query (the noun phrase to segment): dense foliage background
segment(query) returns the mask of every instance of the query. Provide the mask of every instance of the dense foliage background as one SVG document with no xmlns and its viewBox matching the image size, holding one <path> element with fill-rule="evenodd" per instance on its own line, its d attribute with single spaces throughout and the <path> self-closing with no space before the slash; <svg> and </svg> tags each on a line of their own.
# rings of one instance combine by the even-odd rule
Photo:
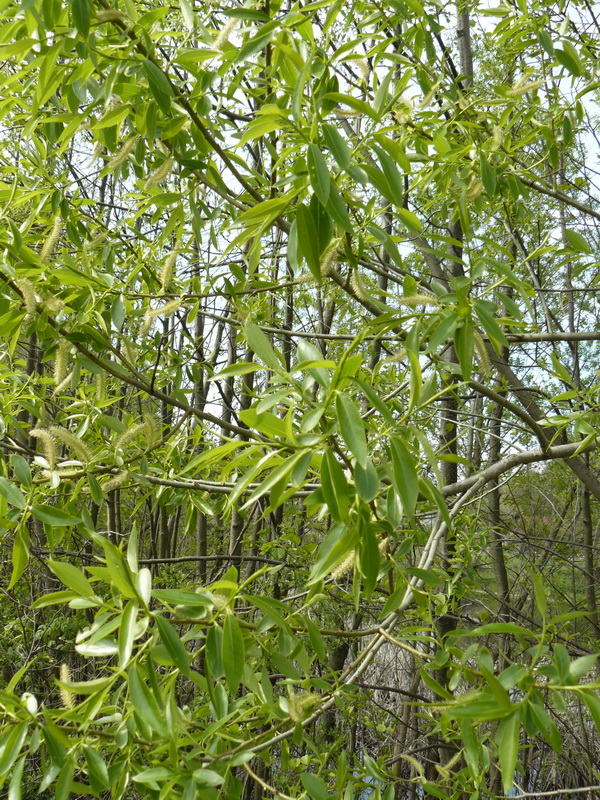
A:
<svg viewBox="0 0 600 800">
<path fill-rule="evenodd" d="M 0 288 L 1 381 L 0 544 L 2 559 L 0 654 L 0 783 L 9 798 L 327 799 L 477 798 L 592 787 L 600 782 L 598 563 L 599 206 L 597 114 L 600 11 L 588 2 L 422 3 L 418 0 L 257 1 L 158 4 L 148 0 L 5 0 L 1 3 Z"/>
</svg>

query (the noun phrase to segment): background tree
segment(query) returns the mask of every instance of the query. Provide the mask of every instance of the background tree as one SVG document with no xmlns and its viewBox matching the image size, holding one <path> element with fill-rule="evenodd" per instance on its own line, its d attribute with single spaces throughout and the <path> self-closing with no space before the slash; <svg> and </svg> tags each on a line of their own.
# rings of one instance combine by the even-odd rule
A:
<svg viewBox="0 0 600 800">
<path fill-rule="evenodd" d="M 5 3 L 0 38 L 3 90 L 1 307 L 3 412 L 0 518 L 4 573 L 0 777 L 10 797 L 176 798 L 350 797 L 480 796 L 588 787 L 598 783 L 597 607 L 598 377 L 596 372 L 598 209 L 595 120 L 598 21 L 593 7 L 585 3 L 525 4 L 331 2 L 157 5 L 100 0 Z"/>
</svg>

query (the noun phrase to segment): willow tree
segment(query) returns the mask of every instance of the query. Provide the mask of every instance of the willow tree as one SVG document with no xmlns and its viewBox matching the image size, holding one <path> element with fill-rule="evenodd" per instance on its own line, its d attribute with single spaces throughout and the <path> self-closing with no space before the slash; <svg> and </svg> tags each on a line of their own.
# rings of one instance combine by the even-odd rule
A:
<svg viewBox="0 0 600 800">
<path fill-rule="evenodd" d="M 377 0 L 156 5 L 130 0 L 10 0 L 2 4 L 1 299 L 3 421 L 0 508 L 5 585 L 0 732 L 0 779 L 12 800 L 22 797 L 181 798 L 339 797 L 490 796 L 596 784 L 600 704 L 593 672 L 600 631 L 596 606 L 597 434 L 598 199 L 595 127 L 599 22 L 589 3 L 444 4 Z"/>
</svg>

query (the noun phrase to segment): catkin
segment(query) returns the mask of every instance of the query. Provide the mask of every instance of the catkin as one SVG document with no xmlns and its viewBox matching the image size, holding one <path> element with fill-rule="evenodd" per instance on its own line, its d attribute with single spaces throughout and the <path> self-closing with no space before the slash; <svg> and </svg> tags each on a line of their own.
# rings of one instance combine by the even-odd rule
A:
<svg viewBox="0 0 600 800">
<path fill-rule="evenodd" d="M 398 303 L 401 305 L 405 305 L 411 307 L 415 307 L 421 305 L 438 307 L 441 305 L 436 298 L 431 294 L 418 294 L 403 296 L 398 299 Z"/>
<path fill-rule="evenodd" d="M 347 575 L 348 573 L 352 571 L 354 567 L 355 557 L 355 552 L 353 549 L 350 554 L 333 570 L 330 577 L 334 581 L 336 581 Z"/>
<path fill-rule="evenodd" d="M 369 67 L 368 63 L 365 59 L 357 58 L 347 62 L 355 67 L 361 74 L 362 78 L 366 80 L 368 76 L 369 72 Z"/>
<path fill-rule="evenodd" d="M 56 463 L 58 454 L 57 449 L 57 443 L 50 430 L 42 428 L 36 428 L 30 431 L 30 437 L 39 439 L 42 443 L 45 458 L 50 470 L 54 470 Z"/>
<path fill-rule="evenodd" d="M 134 135 L 129 138 L 111 160 L 107 163 L 107 168 L 110 172 L 115 169 L 126 160 L 133 150 L 140 136 Z"/>
<path fill-rule="evenodd" d="M 89 160 L 85 166 L 91 167 L 100 157 L 105 149 L 105 145 L 100 141 L 96 141 L 91 155 Z"/>
<path fill-rule="evenodd" d="M 371 299 L 363 284 L 361 276 L 357 270 L 353 270 L 350 279 L 349 283 L 355 298 L 367 302 Z"/>
<path fill-rule="evenodd" d="M 159 316 L 171 317 L 182 305 L 180 299 L 174 299 L 155 309 L 149 309 L 146 313 L 140 331 L 140 336 L 144 336 L 148 334 L 151 328 L 154 319 Z"/>
<path fill-rule="evenodd" d="M 29 321 L 35 314 L 37 303 L 33 284 L 26 278 L 21 278 L 16 281 L 17 286 L 21 292 L 26 313 L 25 320 L 23 321 Z"/>
<path fill-rule="evenodd" d="M 174 250 L 166 257 L 162 267 L 160 275 L 161 289 L 163 292 L 167 289 L 172 277 L 177 258 L 178 253 Z"/>
<path fill-rule="evenodd" d="M 215 38 L 213 42 L 212 49 L 217 50 L 222 50 L 229 40 L 231 34 L 239 21 L 235 18 L 230 18 Z"/>
<path fill-rule="evenodd" d="M 103 492 L 107 493 L 111 491 L 115 490 L 120 487 L 125 483 L 129 476 L 129 472 L 126 470 L 122 470 L 109 480 L 102 485 Z"/>
<path fill-rule="evenodd" d="M 169 157 L 149 176 L 144 185 L 144 191 L 147 191 L 148 189 L 164 180 L 172 170 L 174 163 L 174 158 Z"/>
<path fill-rule="evenodd" d="M 138 354 L 128 338 L 124 337 L 122 343 L 123 350 L 128 361 L 133 367 L 137 362 Z"/>
<path fill-rule="evenodd" d="M 147 430 L 146 422 L 144 421 L 128 429 L 117 438 L 114 445 L 115 450 L 122 450 L 141 433 Z"/>
<path fill-rule="evenodd" d="M 74 696 L 68 689 L 61 685 L 60 690 L 60 695 L 62 704 L 65 709 L 73 709 L 75 705 L 75 701 Z M 71 676 L 69 668 L 67 664 L 63 663 L 60 668 L 60 680 L 63 684 L 71 682 Z"/>
<path fill-rule="evenodd" d="M 107 393 L 107 384 L 106 373 L 102 371 L 96 375 L 95 382 L 95 393 L 97 401 L 102 401 L 106 399 Z"/>
<path fill-rule="evenodd" d="M 513 87 L 506 92 L 507 97 L 516 97 L 521 96 L 528 92 L 536 89 L 543 85 L 545 81 L 541 80 L 526 83 L 527 79 L 526 76 L 522 76 Z"/>
<path fill-rule="evenodd" d="M 71 432 L 61 427 L 53 426 L 48 429 L 52 436 L 74 451 L 79 458 L 86 463 L 89 463 L 91 457 L 88 448 L 80 438 Z"/>
<path fill-rule="evenodd" d="M 338 255 L 338 243 L 336 243 L 326 251 L 320 264 L 320 270 L 323 278 L 330 276 L 333 268 L 336 263 Z"/>
<path fill-rule="evenodd" d="M 95 11 L 95 17 L 100 22 L 124 22 L 128 20 L 127 15 L 122 11 L 112 8 Z"/>
<path fill-rule="evenodd" d="M 474 351 L 479 367 L 481 374 L 485 377 L 489 377 L 491 370 L 491 364 L 486 345 L 479 331 L 475 329 L 473 332 L 473 337 Z"/>
<path fill-rule="evenodd" d="M 311 711 L 320 701 L 319 696 L 309 693 L 301 695 L 292 693 L 288 698 L 288 713 L 293 722 L 301 722 L 309 715 Z"/>
<path fill-rule="evenodd" d="M 66 377 L 68 357 L 71 345 L 67 340 L 62 339 L 59 344 L 55 354 L 53 376 L 56 384 L 61 385 Z"/>
<path fill-rule="evenodd" d="M 59 240 L 63 227 L 63 222 L 61 216 L 57 215 L 54 220 L 53 226 L 49 236 L 41 250 L 39 255 L 41 264 L 43 264 L 47 262 L 52 254 Z"/>
<path fill-rule="evenodd" d="M 147 443 L 149 448 L 154 446 L 156 442 L 157 438 L 157 431 L 155 419 L 147 412 L 143 414 L 143 419 L 146 431 Z"/>
</svg>

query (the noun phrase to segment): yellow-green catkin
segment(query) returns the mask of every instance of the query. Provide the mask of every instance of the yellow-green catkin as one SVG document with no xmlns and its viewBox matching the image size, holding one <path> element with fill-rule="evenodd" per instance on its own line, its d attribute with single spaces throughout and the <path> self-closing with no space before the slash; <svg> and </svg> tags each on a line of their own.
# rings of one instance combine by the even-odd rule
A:
<svg viewBox="0 0 600 800">
<path fill-rule="evenodd" d="M 68 689 L 61 685 L 60 690 L 60 695 L 62 704 L 65 709 L 73 709 L 75 706 L 75 699 L 73 694 Z M 60 668 L 60 681 L 62 684 L 71 683 L 71 674 L 67 664 L 63 663 Z"/>
<path fill-rule="evenodd" d="M 320 263 L 320 270 L 323 278 L 328 277 L 332 274 L 332 271 L 337 261 L 338 255 L 338 244 L 336 243 L 326 251 Z"/>
<path fill-rule="evenodd" d="M 28 321 L 34 317 L 36 310 L 37 304 L 35 292 L 33 284 L 26 278 L 21 278 L 16 281 L 17 286 L 21 292 L 26 313 L 25 321 Z"/>
<path fill-rule="evenodd" d="M 97 401 L 102 401 L 106 399 L 107 395 L 107 381 L 106 374 L 103 370 L 96 375 L 95 382 L 95 393 Z"/>
<path fill-rule="evenodd" d="M 117 489 L 124 485 L 127 480 L 129 476 L 129 472 L 126 470 L 122 470 L 105 483 L 102 486 L 102 491 L 106 493 Z"/>
<path fill-rule="evenodd" d="M 42 444 L 46 461 L 50 470 L 54 470 L 57 461 L 58 453 L 57 442 L 50 430 L 42 428 L 36 428 L 30 431 L 30 436 L 40 440 Z"/>
<path fill-rule="evenodd" d="M 521 96 L 540 87 L 544 84 L 543 80 L 527 82 L 527 76 L 522 76 L 513 87 L 506 92 L 507 97 L 516 97 Z"/>
<path fill-rule="evenodd" d="M 148 334 L 152 326 L 152 322 L 156 317 L 161 316 L 170 317 L 180 308 L 182 304 L 180 299 L 174 299 L 155 309 L 149 309 L 146 313 L 140 331 L 140 336 L 144 336 Z"/>
<path fill-rule="evenodd" d="M 43 264 L 47 262 L 52 254 L 60 238 L 63 227 L 63 221 L 60 215 L 57 215 L 54 220 L 52 229 L 39 254 L 41 264 Z"/>
<path fill-rule="evenodd" d="M 128 429 L 117 438 L 114 446 L 116 450 L 122 450 L 130 443 L 141 433 L 147 431 L 146 420 Z"/>
<path fill-rule="evenodd" d="M 355 551 L 353 550 L 331 573 L 331 580 L 336 581 L 347 575 L 354 569 L 355 557 Z"/>
<path fill-rule="evenodd" d="M 127 360 L 130 365 L 134 366 L 137 362 L 138 354 L 136 350 L 133 346 L 130 341 L 127 337 L 123 337 L 122 344 L 123 351 Z"/>
<path fill-rule="evenodd" d="M 145 424 L 148 447 L 153 447 L 157 440 L 157 428 L 155 420 L 152 415 L 147 412 L 143 416 L 144 424 Z"/>
<path fill-rule="evenodd" d="M 320 702 L 319 696 L 311 693 L 299 694 L 292 693 L 287 699 L 288 705 L 288 713 L 293 722 L 301 722 L 309 716 L 311 712 Z"/>
<path fill-rule="evenodd" d="M 139 138 L 136 134 L 128 138 L 121 148 L 108 163 L 107 167 L 110 172 L 115 169 L 124 162 L 131 153 L 135 147 Z"/>
<path fill-rule="evenodd" d="M 481 374 L 485 377 L 489 377 L 491 370 L 491 364 L 488 351 L 484 340 L 479 331 L 476 328 L 473 332 L 473 340 L 475 357 L 478 363 Z"/>
<path fill-rule="evenodd" d="M 172 169 L 174 164 L 174 158 L 169 157 L 149 176 L 144 185 L 144 191 L 146 191 L 155 185 L 163 181 L 168 176 Z"/>
<path fill-rule="evenodd" d="M 78 456 L 81 461 L 88 463 L 91 458 L 88 448 L 80 438 L 71 432 L 59 426 L 53 426 L 48 429 L 53 437 L 67 446 Z"/>
<path fill-rule="evenodd" d="M 87 164 L 88 167 L 93 165 L 100 157 L 103 153 L 105 149 L 104 143 L 100 141 L 96 141 L 91 155 L 89 160 Z"/>
<path fill-rule="evenodd" d="M 129 19 L 124 12 L 114 8 L 107 8 L 109 9 L 95 10 L 95 18 L 100 22 L 125 22 Z"/>
<path fill-rule="evenodd" d="M 401 305 L 405 305 L 413 308 L 420 305 L 439 307 L 440 304 L 436 298 L 432 295 L 419 293 L 418 294 L 403 296 L 398 299 L 398 303 Z"/>
<path fill-rule="evenodd" d="M 57 385 L 61 385 L 67 375 L 67 371 L 68 357 L 71 345 L 67 340 L 63 339 L 59 343 L 55 354 L 53 374 L 54 380 Z"/>
<path fill-rule="evenodd" d="M 349 280 L 350 287 L 355 297 L 360 300 L 367 302 L 371 299 L 363 284 L 361 275 L 357 270 L 353 270 Z"/>
<path fill-rule="evenodd" d="M 172 278 L 174 269 L 177 259 L 178 252 L 174 250 L 166 257 L 162 267 L 160 275 L 161 291 L 166 291 Z"/>
<path fill-rule="evenodd" d="M 230 18 L 215 38 L 213 42 L 212 49 L 217 50 L 222 50 L 229 41 L 230 36 L 234 30 L 238 22 L 237 18 Z"/>
</svg>

